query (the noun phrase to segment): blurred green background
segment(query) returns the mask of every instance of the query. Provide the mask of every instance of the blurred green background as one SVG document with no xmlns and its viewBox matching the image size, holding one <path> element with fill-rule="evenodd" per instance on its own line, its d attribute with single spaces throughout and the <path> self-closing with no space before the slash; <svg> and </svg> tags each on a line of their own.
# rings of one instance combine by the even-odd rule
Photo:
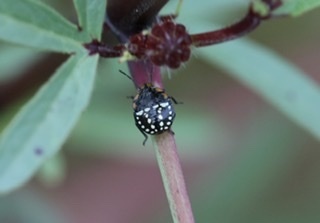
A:
<svg viewBox="0 0 320 223">
<path fill-rule="evenodd" d="M 320 192 L 319 161 L 320 155 L 318 141 L 291 121 L 283 114 L 225 72 L 197 56 L 197 50 L 194 50 L 192 60 L 179 70 L 163 70 L 167 92 L 185 104 L 176 106 L 177 116 L 173 129 L 175 133 L 187 184 L 197 222 L 247 223 L 254 222 L 292 222 L 320 222 Z M 126 96 L 136 94 L 133 84 L 117 71 L 121 69 L 127 71 L 126 64 L 119 64 L 116 59 L 101 59 L 93 96 L 90 104 L 60 153 L 45 164 L 34 179 L 24 187 L 8 195 L 0 197 L 0 223 L 12 223 L 63 222 L 70 223 L 103 222 L 118 223 L 171 222 L 169 209 L 154 155 L 151 140 L 142 148 L 143 137 L 133 124 L 131 102 Z M 1 42 L 0 49 L 0 129 L 4 128 L 15 113 L 67 57 L 63 55 L 42 53 Z M 319 65 L 320 51 L 320 11 L 316 10 L 295 19 L 284 19 L 267 22 L 249 37 L 267 46 L 291 61 L 307 73 L 316 82 L 320 81 L 320 69 Z M 184 20 L 183 15 L 202 16 L 215 23 L 227 25 L 241 17 L 245 12 L 247 0 L 230 1 L 210 1 L 210 9 L 203 4 L 203 11 L 191 12 L 183 10 L 191 7 L 182 7 L 180 22 L 189 21 L 185 24 L 191 32 L 201 26 L 188 17 Z M 47 2 L 72 21 L 76 19 L 72 1 L 47 0 Z M 172 0 L 162 13 L 174 11 L 176 2 Z M 185 2 L 189 4 L 201 4 L 201 0 L 195 3 Z"/>
</svg>

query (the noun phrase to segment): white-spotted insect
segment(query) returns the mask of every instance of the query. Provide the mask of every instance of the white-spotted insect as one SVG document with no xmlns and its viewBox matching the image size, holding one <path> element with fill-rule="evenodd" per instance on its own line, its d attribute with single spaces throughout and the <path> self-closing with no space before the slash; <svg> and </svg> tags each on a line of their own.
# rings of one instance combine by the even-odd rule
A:
<svg viewBox="0 0 320 223">
<path fill-rule="evenodd" d="M 164 89 L 159 88 L 148 82 L 138 89 L 138 93 L 133 99 L 133 103 L 134 115 L 135 123 L 138 128 L 145 137 L 143 144 L 144 145 L 148 138 L 147 134 L 154 135 L 162 133 L 166 131 L 171 131 L 171 127 L 176 115 L 173 105 L 173 103 L 177 104 L 177 102 L 174 98 L 167 95 Z"/>
<path fill-rule="evenodd" d="M 167 95 L 164 89 L 156 87 L 151 83 L 147 83 L 137 89 L 137 93 L 135 97 L 129 97 L 133 99 L 133 112 L 135 123 L 137 127 L 144 136 L 145 138 L 143 142 L 144 146 L 148 138 L 148 134 L 153 135 L 160 134 L 166 131 L 171 131 L 171 127 L 175 118 L 176 114 L 172 103 L 179 104 L 174 98 Z M 132 78 L 121 70 L 119 71 L 130 79 Z"/>
</svg>

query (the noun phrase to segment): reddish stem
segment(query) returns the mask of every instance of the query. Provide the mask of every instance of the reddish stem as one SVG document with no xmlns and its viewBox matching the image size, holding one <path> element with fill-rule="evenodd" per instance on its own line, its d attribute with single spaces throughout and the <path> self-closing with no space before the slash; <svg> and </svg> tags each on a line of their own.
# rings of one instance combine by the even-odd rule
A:
<svg viewBox="0 0 320 223">
<path fill-rule="evenodd" d="M 184 180 L 174 136 L 171 132 L 168 131 L 154 136 L 156 144 L 155 148 L 158 162 L 170 207 L 171 212 L 175 223 L 194 223 L 194 219 Z M 128 61 L 130 72 L 134 83 L 137 88 L 142 86 L 146 83 L 151 83 L 158 87 L 163 88 L 161 72 L 160 67 L 154 65 L 148 60 L 141 60 L 137 61 Z"/>
<path fill-rule="evenodd" d="M 195 222 L 190 202 L 185 183 L 178 153 L 173 134 L 169 132 L 166 132 L 162 134 L 155 136 L 155 140 L 156 144 L 155 148 L 156 150 L 157 158 L 166 192 L 170 207 L 174 223 L 193 223 Z"/>
<path fill-rule="evenodd" d="M 211 45 L 231 40 L 241 37 L 255 29 L 260 25 L 261 21 L 261 19 L 253 15 L 251 11 L 249 11 L 249 12 L 245 18 L 238 22 L 226 28 L 219 30 L 214 31 L 191 35 L 192 41 L 195 46 L 199 47 Z"/>
<path fill-rule="evenodd" d="M 140 60 L 136 61 L 128 61 L 128 64 L 131 75 L 136 88 L 138 88 L 142 86 L 146 83 L 151 83 L 155 86 L 158 87 L 163 88 L 162 78 L 161 73 L 160 67 L 158 66 L 153 65 L 149 60 Z"/>
<path fill-rule="evenodd" d="M 269 8 L 269 13 L 266 17 L 261 15 L 253 9 L 253 4 L 251 4 L 249 10 L 247 14 L 243 19 L 236 23 L 228 27 L 219 30 L 191 35 L 192 41 L 195 46 L 199 47 L 211 45 L 231 40 L 241 37 L 249 33 L 254 30 L 260 25 L 263 20 L 271 18 L 271 12 L 283 4 L 280 0 L 262 0 Z"/>
<path fill-rule="evenodd" d="M 99 54 L 102 57 L 109 58 L 113 58 L 122 56 L 125 49 L 125 46 L 120 44 L 120 45 L 113 46 L 109 46 L 97 40 L 91 40 L 93 41 L 89 43 L 85 43 L 84 46 L 89 52 L 89 55 Z"/>
</svg>

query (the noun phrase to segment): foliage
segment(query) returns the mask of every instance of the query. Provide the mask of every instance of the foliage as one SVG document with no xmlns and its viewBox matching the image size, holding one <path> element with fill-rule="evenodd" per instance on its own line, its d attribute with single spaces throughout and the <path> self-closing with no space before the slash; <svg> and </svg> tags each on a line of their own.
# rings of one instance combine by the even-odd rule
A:
<svg viewBox="0 0 320 223">
<path fill-rule="evenodd" d="M 55 72 L 53 76 L 16 115 L 0 135 L 0 193 L 6 193 L 22 185 L 35 174 L 39 167 L 58 152 L 68 136 L 88 103 L 92 93 L 98 60 L 98 56 L 88 56 L 82 44 L 93 38 L 100 39 L 102 30 L 105 6 L 105 0 L 74 0 L 80 25 L 84 28 L 80 31 L 77 26 L 66 19 L 53 9 L 40 1 L 30 0 L 1 0 L 0 5 L 0 18 L 1 24 L 0 39 L 8 42 L 33 48 L 38 50 L 65 53 L 70 53 L 70 58 Z M 210 63 L 218 65 L 230 73 L 277 107 L 295 122 L 306 129 L 320 140 L 320 133 L 317 114 L 319 110 L 320 98 L 319 87 L 302 72 L 284 59 L 276 55 L 265 48 L 249 41 L 237 41 L 233 43 L 219 46 L 215 50 L 210 48 L 203 50 L 199 50 L 199 55 L 204 58 Z M 297 15 L 319 5 L 319 1 L 293 1 L 288 0 L 283 9 L 286 14 Z M 213 27 L 198 19 L 189 23 L 207 29 Z M 199 4 L 188 9 L 191 5 L 186 4 L 185 11 L 196 12 Z M 265 61 L 257 67 L 251 67 L 252 61 Z M 188 21 L 188 12 L 181 16 L 181 21 Z M 294 94 L 294 103 L 286 97 L 293 92 Z M 17 58 L 13 56 L 8 56 L 12 60 L 24 60 L 25 57 Z M 234 63 L 229 64 L 229 58 L 233 58 Z M 122 123 L 126 128 L 130 128 L 126 122 Z M 8 55 L 8 51 L 2 51 L 3 54 Z M 210 5 L 215 4 L 211 1 L 207 1 Z M 213 118 L 208 113 L 205 117 Z M 11 63 L 12 68 L 16 65 Z M 242 52 L 246 52 L 245 57 Z"/>
</svg>

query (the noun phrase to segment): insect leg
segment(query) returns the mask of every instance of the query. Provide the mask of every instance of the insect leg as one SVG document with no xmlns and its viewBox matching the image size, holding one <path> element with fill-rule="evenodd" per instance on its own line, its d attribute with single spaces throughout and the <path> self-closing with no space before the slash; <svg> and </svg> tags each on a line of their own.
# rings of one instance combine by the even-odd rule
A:
<svg viewBox="0 0 320 223">
<path fill-rule="evenodd" d="M 170 96 L 168 97 L 176 104 L 183 104 L 183 102 L 178 102 L 174 97 Z"/>
</svg>

